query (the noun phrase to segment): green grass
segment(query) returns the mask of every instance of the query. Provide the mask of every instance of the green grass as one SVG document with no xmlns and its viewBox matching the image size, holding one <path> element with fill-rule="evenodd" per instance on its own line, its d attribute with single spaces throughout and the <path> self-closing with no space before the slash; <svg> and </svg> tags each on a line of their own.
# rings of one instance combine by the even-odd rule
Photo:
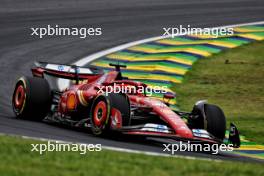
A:
<svg viewBox="0 0 264 176">
<path fill-rule="evenodd" d="M 44 142 L 20 138 L 16 137 L 0 136 L 0 175 L 5 176 L 24 176 L 35 175 L 42 176 L 51 175 L 58 176 L 62 175 L 67 176 L 78 175 L 82 176 L 86 175 L 99 176 L 116 176 L 120 175 L 133 176 L 145 175 L 158 176 L 176 175 L 187 176 L 200 176 L 205 175 L 209 176 L 238 175 L 264 175 L 263 164 L 242 163 L 226 162 L 206 161 L 166 157 L 150 156 L 139 154 L 130 154 L 104 150 L 100 152 L 90 152 L 85 155 L 81 155 L 77 152 L 48 152 L 41 155 L 36 152 L 31 152 L 31 143 L 46 143 Z"/>
<path fill-rule="evenodd" d="M 257 42 L 234 49 L 228 50 L 212 57 L 200 59 L 199 61 L 195 63 L 192 70 L 186 74 L 184 82 L 175 86 L 174 89 L 178 95 L 177 99 L 180 109 L 185 110 L 190 110 L 196 101 L 202 99 L 206 99 L 210 103 L 219 105 L 225 112 L 228 122 L 235 122 L 242 134 L 252 141 L 264 144 L 264 133 L 263 129 L 264 123 L 264 48 L 264 42 Z"/>
</svg>

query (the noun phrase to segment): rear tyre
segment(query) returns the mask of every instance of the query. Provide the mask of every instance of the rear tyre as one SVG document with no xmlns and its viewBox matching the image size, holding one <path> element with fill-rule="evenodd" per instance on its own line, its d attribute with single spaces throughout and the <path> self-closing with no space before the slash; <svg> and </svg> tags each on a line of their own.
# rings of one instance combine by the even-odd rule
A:
<svg viewBox="0 0 264 176">
<path fill-rule="evenodd" d="M 46 116 L 49 111 L 51 103 L 51 93 L 50 88 L 48 83 L 45 79 L 34 77 L 21 77 L 17 82 L 15 88 L 12 99 L 12 102 L 13 110 L 17 118 L 33 120 L 40 121 Z"/>
</svg>

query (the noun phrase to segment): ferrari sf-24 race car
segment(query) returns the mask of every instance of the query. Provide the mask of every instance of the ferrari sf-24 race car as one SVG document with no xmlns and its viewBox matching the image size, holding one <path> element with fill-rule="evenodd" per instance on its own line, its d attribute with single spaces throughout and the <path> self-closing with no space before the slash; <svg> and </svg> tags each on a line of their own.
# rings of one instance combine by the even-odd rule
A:
<svg viewBox="0 0 264 176">
<path fill-rule="evenodd" d="M 109 64 L 115 68 L 107 73 L 95 67 L 80 67 L 73 65 L 64 65 L 52 63 L 36 62 L 32 70 L 33 77 L 23 76 L 16 83 L 13 95 L 12 102 L 14 112 L 18 118 L 42 121 L 50 121 L 65 124 L 76 127 L 81 127 L 90 128 L 94 135 L 99 135 L 110 134 L 114 131 L 129 135 L 135 135 L 167 138 L 184 141 L 197 142 L 215 144 L 222 144 L 225 137 L 226 125 L 226 121 L 224 113 L 218 106 L 206 103 L 205 101 L 198 101 L 194 106 L 192 112 L 185 112 L 173 110 L 168 103 L 171 99 L 175 98 L 175 94 L 165 93 L 162 100 L 147 96 L 144 92 L 122 93 L 112 93 L 106 94 L 101 91 L 102 87 L 117 85 L 140 87 L 147 87 L 147 85 L 141 82 L 130 80 L 122 75 L 120 68 L 125 67 L 125 65 Z M 233 123 L 230 127 L 229 141 L 235 147 L 239 147 L 240 143 L 238 131 Z M 58 79 L 68 82 L 65 88 L 58 87 Z"/>
</svg>

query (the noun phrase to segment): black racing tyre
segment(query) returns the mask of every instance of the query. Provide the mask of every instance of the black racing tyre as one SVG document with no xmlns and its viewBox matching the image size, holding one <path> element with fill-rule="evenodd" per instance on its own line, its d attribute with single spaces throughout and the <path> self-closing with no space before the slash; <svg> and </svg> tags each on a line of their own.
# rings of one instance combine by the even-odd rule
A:
<svg viewBox="0 0 264 176">
<path fill-rule="evenodd" d="M 218 106 L 210 104 L 204 104 L 204 106 L 199 108 L 196 106 L 194 106 L 194 108 L 192 112 L 192 115 L 194 115 L 194 118 L 189 118 L 188 121 L 188 126 L 192 129 L 204 129 L 206 130 L 214 136 L 221 140 L 224 139 L 225 135 L 226 125 L 226 119 L 224 114 L 222 110 Z"/>
<path fill-rule="evenodd" d="M 126 126 L 130 125 L 130 103 L 127 95 L 125 94 L 121 94 L 111 93 L 107 96 L 109 96 L 111 104 L 111 107 L 118 109 L 121 112 L 122 116 L 122 126 Z"/>
<path fill-rule="evenodd" d="M 207 121 L 207 131 L 219 139 L 223 140 L 225 136 L 226 126 L 226 119 L 224 114 L 222 110 L 218 106 L 209 104 L 205 104 L 204 111 L 205 109 L 205 114 Z"/>
<path fill-rule="evenodd" d="M 113 108 L 117 109 L 121 112 L 122 116 L 122 126 L 126 126 L 130 124 L 130 104 L 128 98 L 125 94 L 119 94 L 111 93 L 107 95 L 109 96 L 104 95 L 100 95 L 95 98 L 92 105 L 90 113 L 91 121 L 91 129 L 94 135 L 104 135 L 108 132 L 110 127 L 109 120 L 111 113 L 111 108 Z"/>
<path fill-rule="evenodd" d="M 17 118 L 33 120 L 40 121 L 46 116 L 49 111 L 51 104 L 51 93 L 50 88 L 48 82 L 44 79 L 36 77 L 26 77 L 24 76 L 19 79 L 16 84 L 12 99 L 12 102 L 13 110 Z"/>
<path fill-rule="evenodd" d="M 91 107 L 90 114 L 90 120 L 92 133 L 97 136 L 103 135 L 104 134 L 108 131 L 109 127 L 108 120 L 109 122 L 111 108 L 110 106 L 110 102 L 109 97 L 107 97 L 104 95 L 100 95 L 95 98 Z"/>
</svg>

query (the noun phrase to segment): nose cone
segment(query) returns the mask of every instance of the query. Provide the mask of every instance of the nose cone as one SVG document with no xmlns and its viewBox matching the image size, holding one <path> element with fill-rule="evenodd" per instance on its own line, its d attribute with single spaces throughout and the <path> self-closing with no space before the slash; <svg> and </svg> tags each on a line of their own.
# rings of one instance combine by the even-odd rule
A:
<svg viewBox="0 0 264 176">
<path fill-rule="evenodd" d="M 186 126 L 181 126 L 180 128 L 176 129 L 176 134 L 184 138 L 193 138 L 193 134 L 191 130 Z"/>
</svg>

